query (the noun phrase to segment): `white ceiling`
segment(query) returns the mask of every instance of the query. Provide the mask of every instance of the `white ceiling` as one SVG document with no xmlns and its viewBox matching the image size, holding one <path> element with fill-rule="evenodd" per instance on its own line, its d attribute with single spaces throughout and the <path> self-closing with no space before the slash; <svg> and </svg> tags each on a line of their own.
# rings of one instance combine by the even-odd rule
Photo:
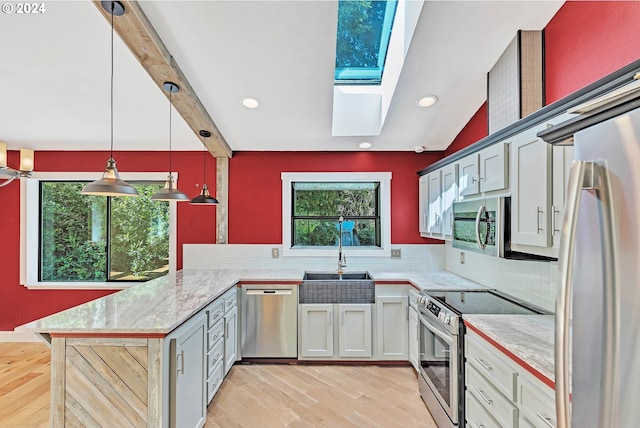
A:
<svg viewBox="0 0 640 428">
<path fill-rule="evenodd" d="M 373 144 L 372 150 L 412 150 L 420 144 L 431 150 L 444 150 L 486 99 L 486 74 L 519 30 L 542 29 L 564 2 L 560 1 L 428 1 L 424 6 L 382 133 L 376 137 L 331 137 L 331 128 L 337 1 L 141 1 L 143 9 L 233 150 L 357 150 L 357 143 L 367 140 Z M 6 142 L 9 149 L 32 148 L 39 150 L 107 150 L 109 146 L 109 100 L 110 26 L 93 3 L 86 1 L 49 1 L 43 15 L 0 14 L 0 74 L 0 141 Z M 157 87 L 116 35 L 114 62 L 114 150 L 167 150 L 169 142 L 169 105 L 164 93 Z M 200 150 L 200 141 L 178 114 L 174 114 L 172 137 L 174 150 Z M 428 94 L 436 94 L 440 100 L 433 108 L 419 109 L 416 100 Z M 262 105 L 256 110 L 245 109 L 240 102 L 247 96 L 258 98 Z"/>
</svg>

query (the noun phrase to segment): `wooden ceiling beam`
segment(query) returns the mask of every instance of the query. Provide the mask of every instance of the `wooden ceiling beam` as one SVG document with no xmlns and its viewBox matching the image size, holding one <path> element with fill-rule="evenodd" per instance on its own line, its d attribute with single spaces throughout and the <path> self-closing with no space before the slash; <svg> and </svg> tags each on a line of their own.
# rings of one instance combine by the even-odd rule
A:
<svg viewBox="0 0 640 428">
<path fill-rule="evenodd" d="M 161 39 L 137 1 L 120 1 L 125 10 L 123 16 L 114 16 L 114 29 L 163 93 L 168 97 L 168 93 L 163 88 L 164 82 L 170 81 L 180 86 L 180 91 L 170 97 L 174 107 L 184 119 L 188 125 L 199 138 L 199 131 L 203 129 L 211 132 L 211 138 L 207 138 L 205 144 L 210 153 L 215 157 L 231 157 L 233 152 L 210 116 L 186 77 Z M 105 18 L 111 23 L 111 13 L 106 11 L 101 5 L 101 0 L 92 1 Z"/>
</svg>

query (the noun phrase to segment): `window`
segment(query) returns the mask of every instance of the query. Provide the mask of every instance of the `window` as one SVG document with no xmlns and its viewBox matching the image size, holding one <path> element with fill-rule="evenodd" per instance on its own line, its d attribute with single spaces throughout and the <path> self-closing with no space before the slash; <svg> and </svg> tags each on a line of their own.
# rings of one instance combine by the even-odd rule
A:
<svg viewBox="0 0 640 428">
<path fill-rule="evenodd" d="M 339 216 L 343 216 L 342 233 L 342 244 L 349 255 L 388 256 L 390 251 L 390 185 L 391 173 L 282 173 L 283 189 L 283 255 L 335 256 L 340 234 Z"/>
<path fill-rule="evenodd" d="M 141 281 L 152 280 L 176 269 L 176 204 L 151 200 L 150 196 L 164 185 L 167 173 L 120 173 L 121 177 L 135 186 L 141 196 L 134 198 L 123 198 L 80 195 L 82 186 L 96 178 L 96 173 L 73 173 L 42 172 L 34 173 L 31 179 L 21 180 L 21 284 L 31 288 L 75 289 L 120 289 Z"/>
<path fill-rule="evenodd" d="M 340 0 L 338 4 L 338 21 L 336 51 L 335 84 L 380 84 L 386 59 L 397 4 L 397 0 L 356 0 Z"/>
<path fill-rule="evenodd" d="M 381 246 L 379 206 L 379 182 L 292 182 L 293 199 L 292 234 L 292 246 L 336 246 L 342 228 L 342 246 Z M 339 224 L 339 216 L 343 216 L 343 224 Z"/>
<path fill-rule="evenodd" d="M 40 188 L 40 281 L 144 281 L 164 275 L 168 272 L 169 240 L 169 203 L 151 200 L 151 195 L 162 188 L 165 183 L 132 183 L 141 196 L 134 198 L 119 198 L 81 195 L 80 191 L 86 182 L 40 181 Z"/>
</svg>

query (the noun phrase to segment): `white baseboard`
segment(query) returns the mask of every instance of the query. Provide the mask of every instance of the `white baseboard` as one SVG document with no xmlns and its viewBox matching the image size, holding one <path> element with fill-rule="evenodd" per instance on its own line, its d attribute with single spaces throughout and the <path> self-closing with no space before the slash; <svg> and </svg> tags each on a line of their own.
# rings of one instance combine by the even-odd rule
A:
<svg viewBox="0 0 640 428">
<path fill-rule="evenodd" d="M 41 342 L 41 339 L 34 333 L 29 333 L 10 331 L 0 331 L 0 342 Z"/>
</svg>

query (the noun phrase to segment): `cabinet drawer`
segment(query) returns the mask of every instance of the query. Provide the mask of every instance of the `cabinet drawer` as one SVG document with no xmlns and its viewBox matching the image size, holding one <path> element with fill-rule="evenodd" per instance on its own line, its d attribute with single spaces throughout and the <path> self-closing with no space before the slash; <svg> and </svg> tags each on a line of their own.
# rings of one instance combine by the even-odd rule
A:
<svg viewBox="0 0 640 428">
<path fill-rule="evenodd" d="M 518 410 L 511 401 L 499 392 L 490 381 L 485 378 L 471 365 L 467 362 L 466 367 L 466 385 L 467 391 L 473 395 L 477 400 L 499 424 L 502 428 L 511 428 L 517 426 Z"/>
<path fill-rule="evenodd" d="M 206 310 L 208 314 L 208 326 L 209 328 L 213 327 L 216 322 L 221 319 L 224 314 L 224 299 L 218 298 L 207 306 Z"/>
<path fill-rule="evenodd" d="M 214 368 L 211 374 L 207 380 L 207 400 L 209 404 L 213 397 L 222 383 L 224 376 L 224 371 L 222 361 L 220 361 Z"/>
<path fill-rule="evenodd" d="M 224 320 L 220 319 L 215 325 L 208 330 L 208 347 L 209 351 L 224 335 Z"/>
<path fill-rule="evenodd" d="M 524 379 L 518 378 L 519 404 L 521 411 L 531 426 L 538 428 L 549 428 L 556 427 L 556 417 L 555 400 L 549 395 L 554 393 L 549 387 L 549 394 L 546 394 L 536 386 Z"/>
<path fill-rule="evenodd" d="M 212 373 L 215 366 L 222 358 L 224 353 L 224 341 L 220 340 L 208 351 L 207 358 L 208 363 L 207 364 L 207 371 L 209 377 Z"/>
<path fill-rule="evenodd" d="M 223 295 L 224 301 L 224 308 L 225 312 L 229 312 L 233 308 L 237 307 L 237 296 L 238 294 L 237 289 L 235 286 L 229 290 Z"/>
<path fill-rule="evenodd" d="M 516 402 L 516 388 L 517 372 L 505 363 L 487 347 L 486 343 L 481 343 L 475 339 L 468 333 L 465 337 L 466 352 L 465 352 L 467 363 L 471 364 L 479 372 L 492 382 L 494 386 L 510 400 Z"/>
<path fill-rule="evenodd" d="M 466 407 L 466 426 L 472 428 L 502 428 L 480 403 L 478 401 L 473 394 L 472 395 L 468 390 L 465 395 L 466 399 L 465 405 Z"/>
<path fill-rule="evenodd" d="M 534 425 L 530 423 L 528 419 L 521 415 L 519 418 L 519 428 L 535 428 L 535 426 Z"/>
</svg>

